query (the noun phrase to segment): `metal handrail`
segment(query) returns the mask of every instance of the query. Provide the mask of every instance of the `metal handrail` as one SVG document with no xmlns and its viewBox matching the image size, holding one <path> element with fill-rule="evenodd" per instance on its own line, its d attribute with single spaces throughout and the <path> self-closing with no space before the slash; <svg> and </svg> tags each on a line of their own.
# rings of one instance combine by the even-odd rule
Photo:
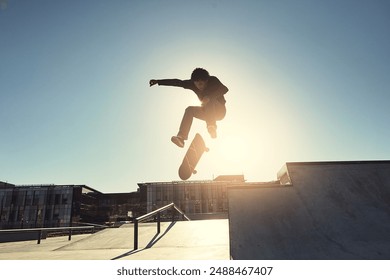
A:
<svg viewBox="0 0 390 280">
<path fill-rule="evenodd" d="M 75 224 L 87 226 L 93 226 L 99 228 L 109 228 L 109 226 L 98 224 L 93 223 L 79 222 L 72 222 L 72 224 Z"/>
<path fill-rule="evenodd" d="M 141 216 L 134 219 L 134 250 L 138 250 L 138 224 L 143 221 L 154 216 L 157 216 L 157 233 L 159 234 L 161 230 L 161 213 L 171 208 L 172 208 L 181 214 L 182 219 L 190 220 L 185 214 L 185 213 L 178 208 L 174 203 L 171 203 L 151 212 Z M 172 211 L 172 223 L 175 219 L 175 211 Z"/>
<path fill-rule="evenodd" d="M 37 240 L 37 244 L 40 244 L 41 242 L 42 237 L 42 233 L 48 231 L 64 231 L 69 230 L 68 237 L 69 242 L 71 239 L 73 229 L 74 230 L 91 229 L 93 233 L 93 231 L 95 227 L 93 226 L 78 226 L 74 227 L 63 227 L 43 228 L 36 228 L 16 229 L 10 229 L 0 230 L 0 233 L 17 232 L 32 232 L 34 231 L 39 232 Z"/>
</svg>

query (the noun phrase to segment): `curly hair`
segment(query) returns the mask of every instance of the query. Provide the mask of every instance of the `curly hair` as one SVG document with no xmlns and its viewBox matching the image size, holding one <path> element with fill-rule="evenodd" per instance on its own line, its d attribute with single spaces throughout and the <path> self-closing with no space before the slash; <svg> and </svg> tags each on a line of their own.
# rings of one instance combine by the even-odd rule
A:
<svg viewBox="0 0 390 280">
<path fill-rule="evenodd" d="M 191 76 L 191 80 L 193 81 L 204 80 L 202 81 L 208 80 L 210 76 L 207 70 L 206 70 L 202 68 L 197 68 L 192 72 Z"/>
</svg>

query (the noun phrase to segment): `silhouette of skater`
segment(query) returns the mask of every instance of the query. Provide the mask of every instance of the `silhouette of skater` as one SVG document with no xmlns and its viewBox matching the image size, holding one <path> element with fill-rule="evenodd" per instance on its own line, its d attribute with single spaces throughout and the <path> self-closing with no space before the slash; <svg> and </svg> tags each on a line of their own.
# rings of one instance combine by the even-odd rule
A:
<svg viewBox="0 0 390 280">
<path fill-rule="evenodd" d="M 171 141 L 180 147 L 184 147 L 184 142 L 188 139 L 188 135 L 192 124 L 193 118 L 204 120 L 206 123 L 209 134 L 213 138 L 217 138 L 217 128 L 216 121 L 220 121 L 225 117 L 226 113 L 225 99 L 224 96 L 228 91 L 227 87 L 221 83 L 217 77 L 209 75 L 208 71 L 202 68 L 197 68 L 192 72 L 190 80 L 168 79 L 164 79 L 158 80 L 154 79 L 150 80 L 149 85 L 152 86 L 157 84 L 163 86 L 173 86 L 191 90 L 196 94 L 201 102 L 201 106 L 191 106 L 187 107 L 183 116 L 178 134 L 172 137 Z"/>
</svg>

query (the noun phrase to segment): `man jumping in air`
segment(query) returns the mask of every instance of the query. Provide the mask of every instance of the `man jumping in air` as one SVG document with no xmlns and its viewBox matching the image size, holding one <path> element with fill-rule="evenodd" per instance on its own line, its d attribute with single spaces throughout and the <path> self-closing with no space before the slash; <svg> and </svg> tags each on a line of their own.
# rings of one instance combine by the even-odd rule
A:
<svg viewBox="0 0 390 280">
<path fill-rule="evenodd" d="M 194 91 L 201 102 L 201 106 L 190 106 L 186 108 L 183 118 L 181 122 L 179 131 L 177 135 L 172 137 L 171 141 L 179 147 L 184 147 L 184 141 L 188 139 L 188 136 L 192 123 L 194 117 L 198 119 L 206 121 L 208 131 L 212 138 L 217 138 L 216 128 L 217 129 L 216 121 L 220 121 L 225 117 L 226 111 L 224 94 L 228 93 L 228 88 L 220 82 L 217 77 L 209 75 L 208 71 L 202 68 L 197 68 L 192 72 L 190 80 L 168 79 L 157 80 L 153 79 L 149 81 L 150 87 L 156 84 L 164 86 L 173 86 L 180 87 Z"/>
</svg>

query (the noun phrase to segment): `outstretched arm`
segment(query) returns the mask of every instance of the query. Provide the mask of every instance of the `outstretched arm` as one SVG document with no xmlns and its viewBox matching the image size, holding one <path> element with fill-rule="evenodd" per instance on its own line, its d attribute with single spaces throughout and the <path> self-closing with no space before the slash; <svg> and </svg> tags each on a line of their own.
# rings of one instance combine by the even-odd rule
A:
<svg viewBox="0 0 390 280">
<path fill-rule="evenodd" d="M 193 83 L 189 80 L 170 79 L 162 79 L 160 80 L 152 79 L 148 82 L 150 86 L 154 86 L 156 84 L 164 86 L 171 86 L 180 87 L 188 89 L 192 89 L 193 85 Z"/>
</svg>

